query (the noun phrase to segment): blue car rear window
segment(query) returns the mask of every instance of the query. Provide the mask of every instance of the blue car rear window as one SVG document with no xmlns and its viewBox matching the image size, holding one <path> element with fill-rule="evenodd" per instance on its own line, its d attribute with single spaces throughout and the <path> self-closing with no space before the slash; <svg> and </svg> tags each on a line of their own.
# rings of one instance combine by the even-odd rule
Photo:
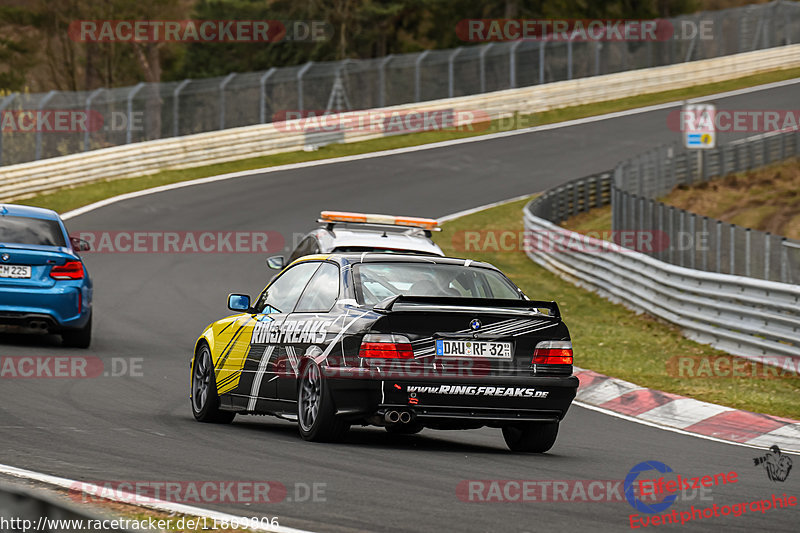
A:
<svg viewBox="0 0 800 533">
<path fill-rule="evenodd" d="M 10 216 L 0 216 L 0 242 L 5 243 L 54 246 L 65 247 L 66 243 L 60 226 L 57 221 L 26 217 Z"/>
</svg>

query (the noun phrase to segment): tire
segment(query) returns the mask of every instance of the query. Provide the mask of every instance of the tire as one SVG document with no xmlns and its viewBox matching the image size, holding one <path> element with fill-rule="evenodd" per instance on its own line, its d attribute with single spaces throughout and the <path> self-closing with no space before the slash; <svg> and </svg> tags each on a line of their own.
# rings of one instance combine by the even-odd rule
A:
<svg viewBox="0 0 800 533">
<path fill-rule="evenodd" d="M 92 318 L 91 314 L 84 328 L 69 330 L 61 332 L 62 346 L 73 348 L 80 348 L 84 349 L 89 348 L 91 343 L 92 331 Z"/>
<path fill-rule="evenodd" d="M 190 401 L 194 418 L 201 422 L 226 424 L 232 422 L 235 417 L 236 413 L 219 409 L 220 402 L 217 390 L 214 369 L 209 347 L 203 342 L 197 350 L 192 368 L 192 384 Z"/>
<path fill-rule="evenodd" d="M 503 437 L 510 451 L 519 452 L 543 453 L 551 449 L 556 440 L 559 426 L 559 422 L 545 423 L 538 423 L 533 422 L 523 424 L 507 426 L 502 428 Z"/>
<path fill-rule="evenodd" d="M 303 367 L 298 385 L 298 400 L 297 404 L 298 424 L 300 435 L 304 440 L 319 442 L 336 442 L 342 440 L 350 425 L 335 415 L 335 409 L 328 384 L 323 377 L 319 367 L 315 362 L 309 360 Z"/>
<path fill-rule="evenodd" d="M 411 435 L 419 433 L 423 428 L 422 424 L 412 423 L 407 424 L 401 424 L 391 425 L 385 426 L 386 431 L 391 434 L 400 435 Z"/>
</svg>

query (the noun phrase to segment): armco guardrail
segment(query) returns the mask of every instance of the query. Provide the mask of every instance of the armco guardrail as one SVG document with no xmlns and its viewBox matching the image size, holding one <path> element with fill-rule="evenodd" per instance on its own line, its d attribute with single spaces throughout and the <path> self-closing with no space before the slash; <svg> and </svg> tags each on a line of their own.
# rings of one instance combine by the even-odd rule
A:
<svg viewBox="0 0 800 533">
<path fill-rule="evenodd" d="M 119 528 L 120 522 L 106 516 L 101 516 L 64 502 L 52 496 L 28 489 L 23 489 L 6 484 L 0 484 L 0 532 L 7 533 L 26 533 L 31 531 L 48 532 L 105 531 L 111 532 L 128 533 L 135 530 Z M 98 524 L 103 527 L 92 527 Z"/>
<path fill-rule="evenodd" d="M 681 327 L 688 337 L 742 357 L 777 356 L 800 358 L 800 286 L 779 283 L 738 276 L 705 272 L 668 264 L 614 243 L 596 239 L 567 230 L 533 214 L 530 202 L 524 210 L 524 222 L 528 246 L 526 252 L 531 259 L 543 267 L 576 284 L 635 310 L 648 313 Z"/>
<path fill-rule="evenodd" d="M 670 245 L 647 251 L 648 255 L 671 264 L 712 272 L 738 275 L 788 283 L 800 283 L 800 242 L 777 235 L 728 223 L 667 205 L 654 199 L 669 193 L 676 186 L 702 183 L 714 177 L 750 170 L 800 155 L 800 130 L 759 135 L 700 152 L 686 150 L 679 146 L 660 147 L 621 163 L 615 168 L 612 198 L 612 226 L 614 230 L 638 231 L 657 234 Z"/>
<path fill-rule="evenodd" d="M 0 201 L 93 181 L 146 175 L 167 169 L 188 168 L 303 149 L 310 144 L 317 144 L 319 135 L 306 132 L 298 121 L 251 126 L 120 146 L 15 165 L 0 167 Z M 495 119 L 519 113 L 528 114 L 574 105 L 622 98 L 736 78 L 761 72 L 800 66 L 800 45 L 791 45 L 718 58 L 560 82 L 526 88 L 385 108 L 386 113 L 399 113 L 433 111 L 451 111 L 462 112 L 460 123 L 468 122 L 470 113 L 478 110 L 485 119 Z M 342 142 L 354 142 L 408 131 L 387 131 L 382 124 L 376 128 L 350 127 L 338 132 Z"/>
</svg>

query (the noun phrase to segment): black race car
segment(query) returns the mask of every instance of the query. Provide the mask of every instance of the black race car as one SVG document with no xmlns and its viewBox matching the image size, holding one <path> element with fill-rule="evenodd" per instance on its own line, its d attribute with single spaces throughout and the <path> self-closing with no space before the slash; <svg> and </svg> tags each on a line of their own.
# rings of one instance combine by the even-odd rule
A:
<svg viewBox="0 0 800 533">
<path fill-rule="evenodd" d="M 197 341 L 191 363 L 191 408 L 197 421 L 230 423 L 237 414 L 268 414 L 296 421 L 305 440 L 330 441 L 341 439 L 351 425 L 379 425 L 394 433 L 414 433 L 424 429 L 468 429 L 486 426 L 501 428 L 508 447 L 515 451 L 544 452 L 552 447 L 562 420 L 576 394 L 578 379 L 572 375 L 572 349 L 569 333 L 554 302 L 531 301 L 494 266 L 470 260 L 409 255 L 366 253 L 307 256 L 291 264 L 272 280 L 253 304 L 247 295 L 230 294 L 227 307 L 240 313 L 212 323 Z"/>
</svg>

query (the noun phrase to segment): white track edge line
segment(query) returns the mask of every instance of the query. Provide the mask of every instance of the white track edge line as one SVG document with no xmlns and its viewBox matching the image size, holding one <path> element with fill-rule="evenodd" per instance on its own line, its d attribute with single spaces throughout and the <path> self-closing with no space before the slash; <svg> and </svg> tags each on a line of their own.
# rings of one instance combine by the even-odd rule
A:
<svg viewBox="0 0 800 533">
<path fill-rule="evenodd" d="M 681 100 L 566 121 L 526 128 L 420 145 L 354 155 L 241 171 L 174 183 L 115 196 L 69 211 L 61 215 L 62 219 L 66 220 L 117 202 L 185 187 L 262 174 L 339 163 L 343 163 L 365 159 L 395 155 L 458 145 L 467 143 L 486 141 L 511 136 L 563 128 L 638 114 L 674 107 L 687 102 L 691 103 L 724 98 L 783 87 L 789 85 L 800 83 L 800 77 L 776 82 L 693 98 L 688 100 Z"/>
<path fill-rule="evenodd" d="M 236 520 L 240 523 L 247 523 L 247 529 L 254 531 L 259 531 L 271 533 L 311 533 L 313 532 L 282 526 L 274 526 L 268 527 L 264 526 L 254 527 L 250 525 L 250 517 L 243 517 L 181 504 L 159 500 L 151 502 L 131 502 L 137 495 L 125 492 L 113 491 L 114 495 L 105 495 L 109 491 L 103 491 L 102 487 L 88 483 L 50 475 L 6 465 L 0 463 L 0 473 L 9 475 L 14 477 L 32 480 L 59 487 L 69 489 L 79 485 L 84 489 L 92 490 L 94 494 L 104 494 L 101 498 L 126 504 L 149 509 L 183 514 L 229 522 Z"/>
</svg>

